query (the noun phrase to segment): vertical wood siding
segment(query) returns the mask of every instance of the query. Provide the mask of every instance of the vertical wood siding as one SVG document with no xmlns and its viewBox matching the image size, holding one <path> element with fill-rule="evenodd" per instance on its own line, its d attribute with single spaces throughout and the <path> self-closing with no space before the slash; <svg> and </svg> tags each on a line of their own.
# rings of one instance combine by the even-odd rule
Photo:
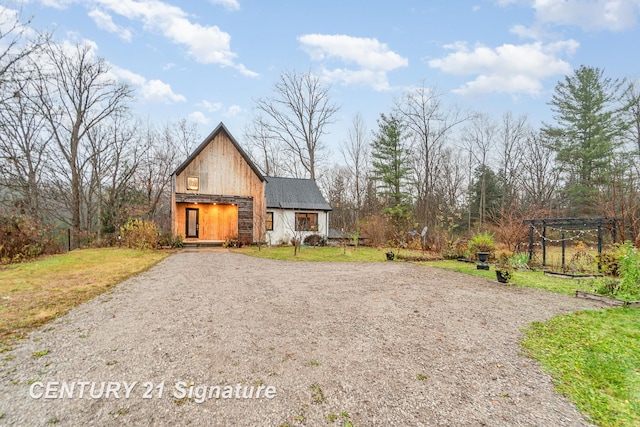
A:
<svg viewBox="0 0 640 427">
<path fill-rule="evenodd" d="M 241 196 L 230 203 L 236 203 L 235 210 L 235 216 L 221 216 L 218 220 L 235 223 L 219 227 L 226 233 L 231 232 L 235 229 L 237 236 L 252 241 L 264 241 L 264 184 L 234 145 L 225 132 L 219 132 L 182 172 L 175 177 L 175 193 L 228 197 Z M 178 201 L 172 205 L 175 212 L 174 233 L 184 235 L 185 231 L 184 209 L 187 205 Z M 187 177 L 199 177 L 199 190 L 187 190 Z M 202 229 L 207 213 L 201 209 L 200 216 L 201 231 L 200 239 L 206 240 Z M 211 214 L 216 210 L 206 211 Z M 198 204 L 200 208 L 206 205 Z"/>
</svg>

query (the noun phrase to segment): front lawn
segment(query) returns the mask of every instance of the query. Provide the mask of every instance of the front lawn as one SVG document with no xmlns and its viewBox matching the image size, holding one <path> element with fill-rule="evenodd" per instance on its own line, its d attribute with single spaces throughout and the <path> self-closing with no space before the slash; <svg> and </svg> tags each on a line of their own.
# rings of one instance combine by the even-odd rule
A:
<svg viewBox="0 0 640 427">
<path fill-rule="evenodd" d="M 514 271 L 509 284 L 520 286 L 532 287 L 546 290 L 552 292 L 570 295 L 575 295 L 575 290 L 580 290 L 592 293 L 595 287 L 593 279 L 572 279 L 552 277 L 545 275 L 543 271 Z M 477 270 L 475 263 L 460 262 L 453 260 L 440 261 L 430 262 L 427 264 L 432 266 L 490 279 L 496 280 L 495 267 L 492 265 L 490 270 Z"/>
<path fill-rule="evenodd" d="M 339 262 L 373 262 L 386 260 L 385 249 L 366 247 L 310 247 L 302 246 L 298 254 L 294 256 L 294 246 L 272 247 L 266 247 L 258 248 L 253 246 L 232 250 L 235 252 L 261 258 L 294 261 L 316 261 Z"/>
<path fill-rule="evenodd" d="M 4 346 L 9 346 L 12 340 L 23 336 L 32 329 L 45 323 L 65 313 L 71 308 L 91 299 L 122 281 L 151 267 L 166 257 L 170 253 L 159 251 L 140 251 L 131 249 L 106 248 L 78 250 L 29 262 L 5 266 L 0 269 L 0 343 Z"/>
<path fill-rule="evenodd" d="M 640 426 L 640 310 L 631 308 L 618 308 L 596 311 L 584 311 L 556 317 L 545 322 L 534 322 L 525 332 L 525 338 L 521 343 L 530 357 L 535 358 L 554 379 L 557 390 L 571 399 L 581 411 L 591 417 L 592 421 L 602 426 Z"/>
</svg>

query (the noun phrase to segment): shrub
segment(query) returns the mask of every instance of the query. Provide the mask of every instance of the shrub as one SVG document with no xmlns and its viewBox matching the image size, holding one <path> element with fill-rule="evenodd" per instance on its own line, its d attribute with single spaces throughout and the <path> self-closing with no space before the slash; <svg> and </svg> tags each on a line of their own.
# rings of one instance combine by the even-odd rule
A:
<svg viewBox="0 0 640 427">
<path fill-rule="evenodd" d="M 598 264 L 599 270 L 604 274 L 611 276 L 617 277 L 619 274 L 620 258 L 623 253 L 622 247 L 620 245 L 616 245 L 613 250 L 606 251 L 596 256 L 596 260 Z"/>
<path fill-rule="evenodd" d="M 238 248 L 242 247 L 242 242 L 238 239 L 237 235 L 233 237 L 229 237 L 225 239 L 225 241 L 222 246 L 225 248 Z"/>
<path fill-rule="evenodd" d="M 163 247 L 178 248 L 182 248 L 184 244 L 184 239 L 181 234 L 175 235 L 170 232 L 164 232 L 159 235 L 158 240 L 158 246 Z"/>
<path fill-rule="evenodd" d="M 486 252 L 493 253 L 495 249 L 495 242 L 493 236 L 486 232 L 481 232 L 471 237 L 468 243 L 468 249 L 473 257 L 477 252 Z"/>
<path fill-rule="evenodd" d="M 591 255 L 584 249 L 580 249 L 573 255 L 568 266 L 570 270 L 581 272 L 585 272 L 591 270 L 595 262 L 595 258 Z"/>
<path fill-rule="evenodd" d="M 516 269 L 527 269 L 530 267 L 528 266 L 529 260 L 529 256 L 527 253 L 519 252 L 521 253 L 516 253 L 509 257 L 508 261 L 510 265 Z"/>
<path fill-rule="evenodd" d="M 159 232 L 158 228 L 154 222 L 137 218 L 130 218 L 124 226 L 120 227 L 120 233 L 122 241 L 122 244 L 130 248 L 143 249 L 153 249 L 158 246 Z"/>
<path fill-rule="evenodd" d="M 324 237 L 317 234 L 313 234 L 306 236 L 303 241 L 303 244 L 310 246 L 325 246 L 326 244 L 326 240 Z"/>
<path fill-rule="evenodd" d="M 393 238 L 393 228 L 389 220 L 386 216 L 381 216 L 371 215 L 362 220 L 359 226 L 363 234 L 370 238 L 370 244 L 373 246 L 381 246 L 385 245 L 387 241 Z"/>
<path fill-rule="evenodd" d="M 60 249 L 58 245 L 48 236 L 49 229 L 48 228 L 24 215 L 16 216 L 4 216 L 0 217 L 0 264 L 20 262 L 24 260 L 32 259 L 40 255 L 45 254 L 58 253 Z"/>
<path fill-rule="evenodd" d="M 619 271 L 622 278 L 620 285 L 620 291 L 628 295 L 632 295 L 636 296 L 640 295 L 640 259 L 638 255 L 638 251 L 630 241 L 626 241 L 622 247 L 623 254 L 620 258 L 620 264 Z"/>
</svg>

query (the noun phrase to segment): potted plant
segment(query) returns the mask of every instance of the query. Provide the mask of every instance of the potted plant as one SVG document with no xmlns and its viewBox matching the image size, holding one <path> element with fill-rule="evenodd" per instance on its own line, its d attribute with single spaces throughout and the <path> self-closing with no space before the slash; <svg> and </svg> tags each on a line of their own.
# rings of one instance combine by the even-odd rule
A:
<svg viewBox="0 0 640 427">
<path fill-rule="evenodd" d="M 498 261 L 496 265 L 496 277 L 499 283 L 507 283 L 511 280 L 514 269 L 509 260 L 509 256 L 506 252 L 502 252 L 498 257 Z"/>
<path fill-rule="evenodd" d="M 393 261 L 395 257 L 395 256 L 394 252 L 390 251 L 388 252 L 386 252 L 386 259 L 389 261 Z"/>
<path fill-rule="evenodd" d="M 471 237 L 468 244 L 468 248 L 471 253 L 475 252 L 478 260 L 477 269 L 484 270 L 489 270 L 489 266 L 487 262 L 492 252 L 495 248 L 495 242 L 493 236 L 486 232 L 481 232 Z"/>
</svg>

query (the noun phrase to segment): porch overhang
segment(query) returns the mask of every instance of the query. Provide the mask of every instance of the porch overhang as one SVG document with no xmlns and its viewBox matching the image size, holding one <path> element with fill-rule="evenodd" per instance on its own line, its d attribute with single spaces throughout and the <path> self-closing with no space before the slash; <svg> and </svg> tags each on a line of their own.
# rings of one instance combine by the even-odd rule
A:
<svg viewBox="0 0 640 427">
<path fill-rule="evenodd" d="M 175 203 L 206 203 L 229 204 L 236 204 L 252 202 L 254 198 L 246 196 L 237 196 L 215 195 L 203 194 L 181 193 L 175 193 Z"/>
<path fill-rule="evenodd" d="M 203 194 L 183 193 L 175 193 L 175 198 L 176 208 L 178 204 L 207 204 L 230 205 L 236 205 L 238 209 L 238 237 L 241 242 L 246 243 L 253 243 L 253 238 L 254 219 L 253 210 L 253 205 L 254 199 L 250 196 L 240 196 L 218 195 Z"/>
</svg>

